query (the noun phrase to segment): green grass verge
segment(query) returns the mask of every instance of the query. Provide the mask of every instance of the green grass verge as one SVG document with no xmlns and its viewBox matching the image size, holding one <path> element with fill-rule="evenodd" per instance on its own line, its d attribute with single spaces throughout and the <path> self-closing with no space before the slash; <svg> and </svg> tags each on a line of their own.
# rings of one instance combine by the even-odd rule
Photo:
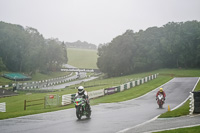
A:
<svg viewBox="0 0 200 133">
<path fill-rule="evenodd" d="M 196 127 L 182 128 L 173 130 L 169 130 L 158 132 L 155 133 L 199 133 L 200 129 L 200 126 L 194 126 Z"/>
</svg>

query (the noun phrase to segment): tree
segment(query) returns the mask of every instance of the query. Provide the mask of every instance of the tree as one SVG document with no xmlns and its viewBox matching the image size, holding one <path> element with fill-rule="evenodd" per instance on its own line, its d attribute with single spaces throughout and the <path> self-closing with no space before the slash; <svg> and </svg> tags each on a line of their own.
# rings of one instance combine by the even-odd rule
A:
<svg viewBox="0 0 200 133">
<path fill-rule="evenodd" d="M 189 21 L 184 23 L 182 22 L 179 23 L 171 22 L 168 23 L 162 27 L 158 28 L 159 27 L 150 27 L 144 31 L 140 30 L 139 32 L 135 33 L 131 30 L 127 30 L 124 34 L 120 35 L 115 38 L 108 44 L 104 45 L 100 45 L 98 48 L 98 53 L 99 57 L 97 61 L 97 65 L 102 72 L 106 73 L 110 76 L 116 76 L 129 74 L 134 73 L 147 71 L 162 68 L 177 68 L 181 67 L 188 68 L 199 68 L 200 66 L 200 22 L 196 21 Z"/>
<path fill-rule="evenodd" d="M 2 60 L 2 58 L 0 58 L 0 72 L 3 71 L 7 69 L 5 65 Z"/>
<path fill-rule="evenodd" d="M 50 70 L 47 66 L 54 66 L 57 70 L 60 65 L 67 62 L 67 53 L 66 48 L 63 48 L 63 46 L 59 41 L 55 39 L 51 41 L 44 39 L 44 38 L 36 29 L 29 27 L 23 28 L 22 26 L 4 23 L 5 22 L 0 22 L 0 50 L 1 48 L 0 57 L 2 58 L 3 62 L 9 71 L 25 72 L 29 73 L 33 73 L 37 71 L 45 71 Z"/>
</svg>

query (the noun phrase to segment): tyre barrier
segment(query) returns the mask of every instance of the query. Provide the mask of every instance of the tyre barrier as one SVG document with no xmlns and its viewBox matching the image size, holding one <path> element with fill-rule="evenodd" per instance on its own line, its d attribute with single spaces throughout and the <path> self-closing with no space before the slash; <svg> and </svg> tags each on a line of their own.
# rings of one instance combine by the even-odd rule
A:
<svg viewBox="0 0 200 133">
<path fill-rule="evenodd" d="M 200 113 L 200 91 L 195 91 L 197 92 L 191 92 L 190 95 L 190 111 L 189 109 L 190 113 L 191 114 L 196 113 Z"/>
</svg>

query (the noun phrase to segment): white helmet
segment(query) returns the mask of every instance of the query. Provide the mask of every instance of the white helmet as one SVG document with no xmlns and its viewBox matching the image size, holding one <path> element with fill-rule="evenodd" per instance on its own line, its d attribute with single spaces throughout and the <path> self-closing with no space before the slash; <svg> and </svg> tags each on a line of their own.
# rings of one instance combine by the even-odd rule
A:
<svg viewBox="0 0 200 133">
<path fill-rule="evenodd" d="M 84 87 L 83 86 L 79 86 L 78 89 L 78 93 L 82 93 L 84 91 Z"/>
</svg>

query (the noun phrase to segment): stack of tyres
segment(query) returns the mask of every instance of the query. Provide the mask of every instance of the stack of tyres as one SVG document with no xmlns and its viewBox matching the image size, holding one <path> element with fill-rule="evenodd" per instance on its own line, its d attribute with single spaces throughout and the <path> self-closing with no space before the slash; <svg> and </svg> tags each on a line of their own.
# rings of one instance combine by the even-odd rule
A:
<svg viewBox="0 0 200 133">
<path fill-rule="evenodd" d="M 194 98 L 194 112 L 192 113 L 200 113 L 200 91 L 193 92 L 194 96 L 193 94 Z"/>
</svg>

